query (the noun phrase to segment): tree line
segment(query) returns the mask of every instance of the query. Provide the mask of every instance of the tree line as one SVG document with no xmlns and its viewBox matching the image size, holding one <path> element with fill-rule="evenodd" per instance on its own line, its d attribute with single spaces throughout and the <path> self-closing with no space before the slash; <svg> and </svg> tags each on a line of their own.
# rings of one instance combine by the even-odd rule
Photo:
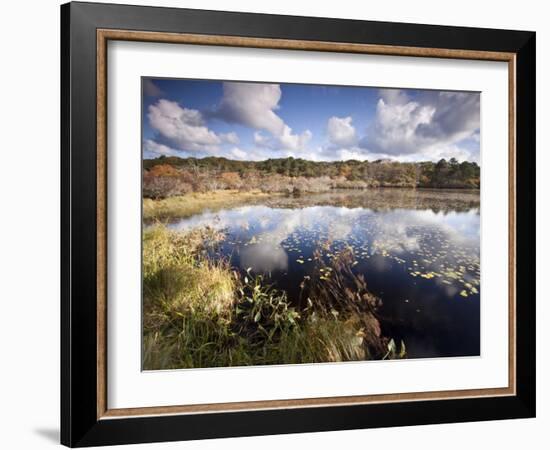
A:
<svg viewBox="0 0 550 450">
<path fill-rule="evenodd" d="M 380 160 L 372 162 L 352 160 L 344 161 L 312 161 L 293 157 L 255 161 L 239 161 L 220 157 L 186 158 L 160 156 L 155 159 L 143 159 L 143 192 L 145 197 L 154 198 L 161 198 L 193 192 L 204 192 L 221 189 L 231 189 L 246 190 L 257 189 L 267 192 L 285 192 L 289 193 L 310 192 L 320 192 L 336 188 L 361 189 L 376 187 L 394 187 L 461 188 L 478 189 L 480 185 L 480 166 L 474 162 L 459 162 L 454 158 L 441 160 L 437 162 L 399 162 L 388 160 Z"/>
</svg>

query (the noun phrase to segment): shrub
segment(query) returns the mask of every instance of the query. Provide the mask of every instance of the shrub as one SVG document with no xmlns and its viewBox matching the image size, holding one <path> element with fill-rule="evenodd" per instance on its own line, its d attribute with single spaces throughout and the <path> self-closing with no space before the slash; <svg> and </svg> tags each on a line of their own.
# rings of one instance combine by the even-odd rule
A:
<svg viewBox="0 0 550 450">
<path fill-rule="evenodd" d="M 223 172 L 220 176 L 221 181 L 224 189 L 239 189 L 242 187 L 243 183 L 240 176 L 237 172 Z"/>
<path fill-rule="evenodd" d="M 175 196 L 182 195 L 192 192 L 193 188 L 190 184 L 181 181 L 178 177 L 170 176 L 152 176 L 146 173 L 143 178 L 143 198 L 162 199 Z"/>
</svg>

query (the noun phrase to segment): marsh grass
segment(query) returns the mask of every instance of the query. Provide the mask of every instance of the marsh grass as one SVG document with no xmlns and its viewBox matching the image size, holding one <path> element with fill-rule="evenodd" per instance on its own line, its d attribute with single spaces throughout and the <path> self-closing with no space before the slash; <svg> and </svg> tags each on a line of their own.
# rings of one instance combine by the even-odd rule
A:
<svg viewBox="0 0 550 450">
<path fill-rule="evenodd" d="M 217 190 L 213 191 L 188 193 L 188 194 L 155 200 L 146 198 L 143 199 L 143 216 L 146 220 L 167 218 L 172 217 L 188 217 L 208 209 L 215 211 L 220 209 L 232 207 L 264 200 L 278 194 L 271 194 L 263 192 L 259 190 L 243 191 L 235 190 Z"/>
<path fill-rule="evenodd" d="M 352 255 L 344 254 L 331 263 L 333 279 L 313 282 L 308 287 L 307 306 L 298 310 L 290 304 L 285 292 L 275 289 L 263 276 L 252 274 L 250 270 L 243 273 L 234 271 L 224 259 L 208 258 L 209 252 L 224 239 L 224 234 L 208 227 L 186 232 L 171 231 L 161 224 L 144 230 L 143 241 L 143 366 L 144 370 L 252 365 L 352 361 L 395 356 L 390 350 L 387 339 L 380 336 L 380 328 L 375 312 L 378 300 L 367 291 L 365 280 L 355 277 L 350 268 Z"/>
</svg>

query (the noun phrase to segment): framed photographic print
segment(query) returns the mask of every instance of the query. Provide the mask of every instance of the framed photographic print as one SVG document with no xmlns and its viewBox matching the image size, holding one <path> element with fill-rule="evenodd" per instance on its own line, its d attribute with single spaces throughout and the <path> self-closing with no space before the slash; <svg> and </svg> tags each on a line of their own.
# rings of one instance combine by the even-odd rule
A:
<svg viewBox="0 0 550 450">
<path fill-rule="evenodd" d="M 535 416 L 535 33 L 531 32 L 70 2 L 61 8 L 62 36 L 62 299 L 61 335 L 62 369 L 62 443 L 70 447 L 531 417 Z"/>
</svg>

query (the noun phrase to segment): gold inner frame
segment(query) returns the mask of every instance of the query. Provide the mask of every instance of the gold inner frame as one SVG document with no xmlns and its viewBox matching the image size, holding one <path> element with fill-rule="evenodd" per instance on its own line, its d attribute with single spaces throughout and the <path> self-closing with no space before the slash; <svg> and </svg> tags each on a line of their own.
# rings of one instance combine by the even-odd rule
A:
<svg viewBox="0 0 550 450">
<path fill-rule="evenodd" d="M 106 29 L 97 29 L 97 215 L 97 419 L 110 419 L 118 417 L 227 412 L 249 410 L 298 408 L 429 400 L 437 400 L 482 397 L 511 396 L 516 394 L 516 298 L 515 294 L 516 278 L 516 239 L 515 232 L 516 210 L 515 134 L 516 124 L 516 53 L 433 48 L 427 48 L 332 42 L 257 38 L 231 36 L 167 33 Z M 353 53 L 417 57 L 427 57 L 499 61 L 508 63 L 509 89 L 508 201 L 509 205 L 508 232 L 509 260 L 509 283 L 508 290 L 509 313 L 508 326 L 509 330 L 508 387 L 495 388 L 349 396 L 237 402 L 190 405 L 156 406 L 132 408 L 109 409 L 107 402 L 107 239 L 107 82 L 107 44 L 108 40 L 114 40 L 258 48 Z"/>
</svg>

